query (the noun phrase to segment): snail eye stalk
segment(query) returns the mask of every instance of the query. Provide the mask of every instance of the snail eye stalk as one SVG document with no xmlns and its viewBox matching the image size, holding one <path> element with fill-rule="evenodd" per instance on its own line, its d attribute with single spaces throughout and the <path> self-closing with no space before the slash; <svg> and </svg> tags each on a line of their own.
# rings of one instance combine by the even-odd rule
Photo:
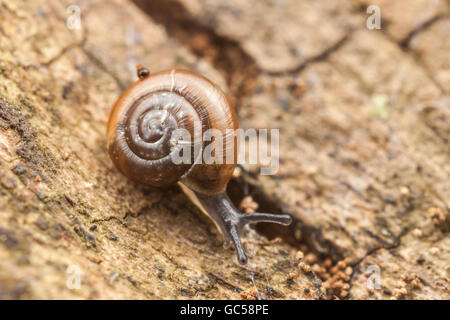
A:
<svg viewBox="0 0 450 320">
<path fill-rule="evenodd" d="M 231 241 L 236 249 L 238 261 L 241 265 L 245 265 L 248 259 L 240 239 L 240 234 L 244 226 L 248 224 L 263 222 L 274 223 L 285 225 L 289 225 L 292 221 L 292 218 L 288 215 L 282 215 L 263 213 L 244 214 L 239 212 L 225 192 L 215 195 L 204 195 L 196 193 L 198 199 L 206 211 L 217 223 L 224 237 L 224 242 L 227 247 Z"/>
</svg>

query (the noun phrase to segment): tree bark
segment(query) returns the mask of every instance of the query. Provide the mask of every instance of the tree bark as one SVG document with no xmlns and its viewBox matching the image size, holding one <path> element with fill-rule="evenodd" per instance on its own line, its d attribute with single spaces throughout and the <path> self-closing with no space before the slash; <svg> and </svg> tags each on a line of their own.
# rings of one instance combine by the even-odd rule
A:
<svg viewBox="0 0 450 320">
<path fill-rule="evenodd" d="M 152 0 L 77 1 L 81 16 L 81 29 L 68 28 L 70 1 L 38 1 L 4 1 L 0 3 L 0 250 L 0 298 L 165 299 L 318 299 L 322 298 L 369 299 L 449 299 L 450 223 L 450 178 L 449 39 L 450 22 L 447 2 L 410 1 L 406 7 L 387 1 L 298 1 L 274 2 L 258 1 Z M 177 67 L 199 72 L 223 88 L 238 111 L 242 128 L 280 128 L 280 163 L 277 175 L 259 176 L 259 166 L 240 166 L 241 174 L 230 182 L 229 194 L 238 207 L 245 195 L 258 202 L 260 212 L 290 213 L 296 222 L 288 228 L 264 224 L 246 231 L 244 241 L 250 260 L 245 268 L 237 264 L 234 250 L 222 248 L 222 239 L 214 224 L 197 209 L 176 185 L 164 191 L 135 185 L 117 171 L 109 158 L 105 144 L 106 123 L 111 107 L 121 92 L 135 79 L 135 65 L 139 63 L 155 71 Z M 367 7 L 373 3 L 381 8 L 382 30 L 366 29 Z"/>
</svg>

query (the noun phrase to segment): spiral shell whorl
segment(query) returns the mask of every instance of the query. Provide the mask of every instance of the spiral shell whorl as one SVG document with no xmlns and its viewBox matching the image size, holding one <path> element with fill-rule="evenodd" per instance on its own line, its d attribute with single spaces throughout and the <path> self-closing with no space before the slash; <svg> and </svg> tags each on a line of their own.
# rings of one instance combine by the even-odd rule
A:
<svg viewBox="0 0 450 320">
<path fill-rule="evenodd" d="M 217 87 L 203 77 L 186 71 L 172 70 L 149 75 L 144 79 L 138 80 L 125 91 L 116 103 L 111 114 L 108 125 L 107 140 L 108 148 L 112 159 L 123 174 L 140 184 L 155 186 L 166 186 L 181 180 L 194 190 L 206 193 L 223 191 L 228 181 L 234 165 L 226 165 L 182 164 L 178 165 L 172 162 L 171 154 L 180 152 L 180 146 L 171 140 L 173 131 L 177 129 L 186 129 L 191 135 L 192 155 L 194 147 L 194 123 L 201 124 L 203 131 L 213 127 L 223 131 L 227 128 L 237 128 L 237 121 L 234 112 L 228 104 L 224 95 Z M 192 159 L 192 163 L 197 159 Z"/>
<path fill-rule="evenodd" d="M 189 130 L 191 126 L 187 122 L 183 111 L 181 111 L 187 103 L 182 97 L 174 93 L 156 92 L 143 97 L 134 103 L 134 104 L 128 111 L 126 115 L 125 138 L 128 147 L 140 158 L 148 160 L 157 160 L 168 156 L 172 149 L 170 139 L 174 130 L 182 128 Z M 192 108 L 190 105 L 186 107 Z"/>
</svg>

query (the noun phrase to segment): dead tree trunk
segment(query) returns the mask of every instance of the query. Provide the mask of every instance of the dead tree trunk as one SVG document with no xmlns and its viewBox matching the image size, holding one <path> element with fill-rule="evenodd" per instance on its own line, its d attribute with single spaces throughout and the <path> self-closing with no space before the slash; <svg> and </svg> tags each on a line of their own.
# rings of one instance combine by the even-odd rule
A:
<svg viewBox="0 0 450 320">
<path fill-rule="evenodd" d="M 226 4 L 219 0 L 80 1 L 68 11 L 71 1 L 4 1 L 0 6 L 0 251 L 0 298 L 80 298 L 197 299 L 254 298 L 310 299 L 329 298 L 424 298 L 449 299 L 450 126 L 449 91 L 450 67 L 448 63 L 450 21 L 447 2 L 408 1 L 408 9 L 398 1 L 289 1 L 278 4 L 261 1 Z M 155 70 L 183 67 L 203 74 L 225 90 L 239 111 L 242 128 L 280 128 L 280 167 L 276 176 L 258 176 L 252 167 L 243 166 L 241 176 L 230 182 L 229 191 L 237 206 L 247 194 L 260 205 L 258 211 L 291 213 L 296 223 L 288 228 L 263 225 L 246 233 L 245 243 L 251 260 L 245 268 L 236 264 L 233 250 L 223 249 L 216 226 L 193 205 L 176 185 L 165 191 L 137 186 L 118 173 L 109 158 L 105 146 L 105 127 L 109 112 L 121 91 L 134 80 L 136 62 Z M 366 28 L 367 6 L 377 4 L 381 10 L 381 30 Z M 80 8 L 80 29 L 75 21 Z"/>
</svg>

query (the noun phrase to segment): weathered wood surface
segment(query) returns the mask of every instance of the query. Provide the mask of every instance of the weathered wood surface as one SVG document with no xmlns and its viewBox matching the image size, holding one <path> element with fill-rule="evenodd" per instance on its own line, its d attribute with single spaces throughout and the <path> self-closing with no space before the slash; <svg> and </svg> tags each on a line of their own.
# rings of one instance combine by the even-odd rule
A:
<svg viewBox="0 0 450 320">
<path fill-rule="evenodd" d="M 81 10 L 82 30 L 71 30 L 66 26 L 68 1 L 0 1 L 0 298 L 261 298 L 307 299 L 330 298 L 424 298 L 449 299 L 450 125 L 450 61 L 450 21 L 447 1 L 409 1 L 407 6 L 389 1 L 228 1 L 204 0 L 152 1 L 76 1 Z M 253 175 L 254 168 L 243 168 L 241 177 L 233 180 L 229 190 L 236 203 L 249 193 L 264 211 L 292 213 L 296 223 L 288 228 L 262 226 L 248 232 L 245 243 L 251 262 L 244 268 L 236 264 L 233 250 L 222 249 L 220 234 L 176 186 L 164 192 L 134 185 L 115 170 L 105 149 L 105 126 L 111 106 L 122 90 L 134 80 L 136 62 L 160 70 L 181 66 L 203 74 L 225 89 L 233 104 L 239 109 L 241 125 L 246 128 L 280 128 L 280 170 L 276 176 Z M 373 3 L 381 6 L 382 30 L 367 30 L 365 8 Z M 380 270 L 381 289 L 370 290 L 367 285 L 370 270 Z M 70 289 L 73 269 L 81 272 L 80 289 Z M 281 241 L 270 241 L 266 238 L 280 237 Z M 306 255 L 301 262 L 299 249 Z"/>
</svg>

